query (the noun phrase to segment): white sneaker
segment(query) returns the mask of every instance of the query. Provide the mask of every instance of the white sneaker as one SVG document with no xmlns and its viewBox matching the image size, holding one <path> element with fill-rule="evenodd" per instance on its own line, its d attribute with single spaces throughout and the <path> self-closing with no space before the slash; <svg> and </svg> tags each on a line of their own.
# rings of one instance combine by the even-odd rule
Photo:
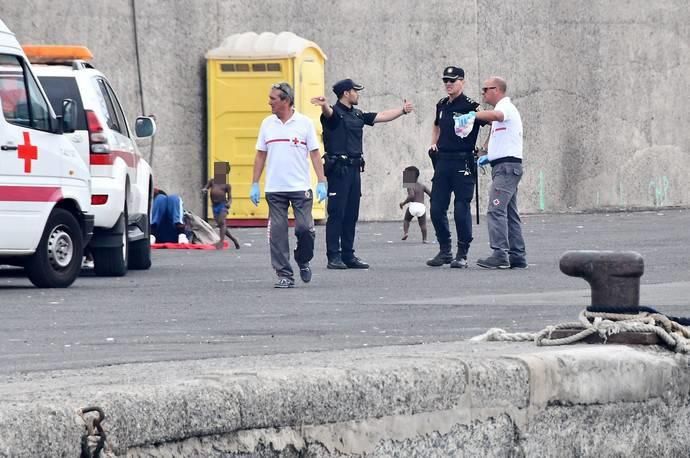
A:
<svg viewBox="0 0 690 458">
<path fill-rule="evenodd" d="M 86 257 L 83 258 L 81 269 L 94 269 L 94 262 L 93 260 Z"/>
<path fill-rule="evenodd" d="M 178 239 L 178 243 L 181 244 L 188 244 L 189 242 L 188 238 L 187 238 L 186 234 L 182 233 L 183 234 L 179 234 Z"/>
</svg>

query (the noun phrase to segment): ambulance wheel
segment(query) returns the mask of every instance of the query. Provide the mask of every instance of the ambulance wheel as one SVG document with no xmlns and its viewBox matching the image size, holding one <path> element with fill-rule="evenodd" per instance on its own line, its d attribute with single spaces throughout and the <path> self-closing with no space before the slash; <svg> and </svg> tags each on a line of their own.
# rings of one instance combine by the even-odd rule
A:
<svg viewBox="0 0 690 458">
<path fill-rule="evenodd" d="M 129 252 L 128 265 L 129 269 L 136 270 L 147 270 L 152 266 L 151 255 L 150 228 L 150 207 L 149 209 L 149 214 L 146 215 L 146 227 L 144 239 L 137 240 L 130 243 Z"/>
<path fill-rule="evenodd" d="M 114 247 L 103 247 L 93 248 L 94 266 L 94 272 L 99 276 L 106 276 L 117 277 L 126 275 L 128 268 L 128 254 L 129 246 L 127 234 L 127 225 L 128 217 L 127 206 L 125 202 L 125 206 L 121 218 L 123 218 L 124 224 L 117 224 L 118 227 L 123 227 L 119 245 Z"/>
<path fill-rule="evenodd" d="M 33 284 L 39 287 L 52 288 L 62 288 L 70 286 L 75 280 L 80 272 L 82 260 L 83 242 L 81 228 L 75 217 L 67 210 L 56 208 L 51 212 L 40 241 L 35 253 L 31 256 L 25 267 L 28 277 Z"/>
</svg>

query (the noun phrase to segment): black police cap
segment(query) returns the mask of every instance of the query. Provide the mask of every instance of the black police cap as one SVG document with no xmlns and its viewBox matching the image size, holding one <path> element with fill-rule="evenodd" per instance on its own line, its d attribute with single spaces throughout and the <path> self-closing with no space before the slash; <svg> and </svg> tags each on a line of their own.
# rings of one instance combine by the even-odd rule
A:
<svg viewBox="0 0 690 458">
<path fill-rule="evenodd" d="M 444 68 L 442 79 L 449 79 L 453 80 L 464 79 L 465 74 L 463 69 L 458 67 L 451 66 Z"/>
<path fill-rule="evenodd" d="M 355 83 L 352 79 L 348 78 L 339 81 L 334 84 L 332 89 L 338 98 L 346 91 L 354 89 L 354 90 L 359 91 L 363 90 L 365 86 Z"/>
</svg>

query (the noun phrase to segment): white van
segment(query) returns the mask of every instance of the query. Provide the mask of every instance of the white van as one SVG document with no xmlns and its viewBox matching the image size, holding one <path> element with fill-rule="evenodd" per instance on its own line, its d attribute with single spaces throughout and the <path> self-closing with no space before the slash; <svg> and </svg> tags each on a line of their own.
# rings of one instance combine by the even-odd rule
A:
<svg viewBox="0 0 690 458">
<path fill-rule="evenodd" d="M 101 276 L 122 276 L 127 274 L 128 269 L 145 270 L 151 267 L 150 219 L 153 190 L 153 171 L 139 150 L 135 140 L 152 137 L 155 132 L 155 121 L 149 117 L 137 117 L 132 130 L 121 103 L 106 76 L 88 61 L 93 57 L 87 47 L 56 45 L 25 45 L 23 49 L 31 63 L 34 72 L 53 107 L 58 107 L 65 98 L 75 101 L 76 108 L 76 130 L 68 136 L 84 161 L 90 167 L 91 181 L 91 210 L 94 215 L 94 233 L 87 249 L 93 256 L 95 274 Z"/>
<path fill-rule="evenodd" d="M 62 116 L 56 116 L 13 33 L 0 21 L 0 140 L 0 264 L 23 266 L 31 282 L 40 287 L 66 287 L 72 284 L 80 272 L 84 247 L 92 235 L 94 218 L 90 211 L 91 207 L 90 176 L 89 171 L 71 142 L 64 134 L 75 130 L 75 103 L 67 99 L 62 102 Z"/>
</svg>

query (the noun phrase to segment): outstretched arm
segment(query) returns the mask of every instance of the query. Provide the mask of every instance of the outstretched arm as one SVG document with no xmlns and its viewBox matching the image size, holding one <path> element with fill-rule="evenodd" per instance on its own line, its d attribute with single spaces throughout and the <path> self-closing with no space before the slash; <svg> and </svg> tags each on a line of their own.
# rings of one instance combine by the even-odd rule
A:
<svg viewBox="0 0 690 458">
<path fill-rule="evenodd" d="M 328 103 L 327 99 L 323 96 L 313 97 L 310 102 L 315 105 L 320 106 L 323 114 L 325 118 L 330 118 L 333 113 L 333 109 Z"/>
<path fill-rule="evenodd" d="M 501 122 L 504 121 L 504 114 L 502 111 L 494 110 L 485 110 L 487 111 L 481 110 L 483 111 L 477 111 L 475 115 L 476 119 L 482 121 L 490 122 L 497 121 Z"/>
<path fill-rule="evenodd" d="M 404 99 L 402 108 L 396 108 L 390 109 L 377 113 L 373 123 L 388 122 L 396 119 L 404 115 L 411 113 L 414 109 L 412 103 Z"/>
</svg>

